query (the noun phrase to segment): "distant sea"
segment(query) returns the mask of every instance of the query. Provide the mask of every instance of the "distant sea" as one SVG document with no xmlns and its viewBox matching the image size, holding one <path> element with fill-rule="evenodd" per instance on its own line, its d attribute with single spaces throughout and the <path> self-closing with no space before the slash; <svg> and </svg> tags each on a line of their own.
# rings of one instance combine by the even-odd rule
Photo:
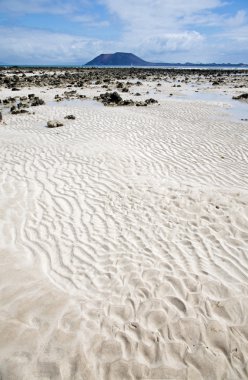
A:
<svg viewBox="0 0 248 380">
<path fill-rule="evenodd" d="M 226 65 L 228 66 L 220 65 L 212 65 L 214 66 L 206 65 L 192 65 L 194 66 L 184 65 L 180 66 L 178 65 L 152 66 L 112 66 L 108 65 L 104 66 L 105 65 L 101 65 L 99 66 L 81 66 L 84 68 L 127 68 L 152 69 L 191 69 L 189 70 L 196 69 L 204 69 L 202 70 L 211 69 L 209 70 L 217 69 L 221 69 L 228 70 L 226 69 L 234 70 L 232 69 L 243 70 L 248 70 L 248 65 L 236 66 L 238 65 Z"/>
<path fill-rule="evenodd" d="M 0 64 L 0 67 L 12 68 L 16 67 L 17 68 L 31 68 L 29 69 L 36 68 L 79 68 L 83 69 L 98 68 L 119 68 L 123 69 L 127 68 L 128 69 L 132 68 L 136 69 L 181 69 L 190 70 L 194 69 L 203 70 L 248 70 L 248 65 L 226 65 L 219 64 L 221 65 L 202 65 L 204 64 L 196 65 L 181 65 L 183 66 L 170 64 L 162 66 L 157 65 L 151 66 L 112 66 L 108 65 L 104 66 L 104 65 L 95 66 L 77 65 L 29 65 L 31 64 L 24 65 L 20 65 Z"/>
</svg>

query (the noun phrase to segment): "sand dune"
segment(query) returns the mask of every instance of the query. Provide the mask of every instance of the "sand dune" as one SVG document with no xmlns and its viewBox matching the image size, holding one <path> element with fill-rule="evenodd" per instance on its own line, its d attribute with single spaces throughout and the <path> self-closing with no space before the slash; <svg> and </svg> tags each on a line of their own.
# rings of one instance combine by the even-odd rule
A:
<svg viewBox="0 0 248 380">
<path fill-rule="evenodd" d="M 219 119 L 219 106 L 198 102 L 184 102 L 169 100 L 148 109 L 76 107 L 70 108 L 77 120 L 67 120 L 62 128 L 49 129 L 45 127 L 48 119 L 64 119 L 69 107 L 39 106 L 35 115 L 8 116 L 1 130 L 0 213 L 1 217 L 0 242 L 1 253 L 0 372 L 3 379 L 212 379 L 248 379 L 248 258 L 247 254 L 248 232 L 248 177 L 247 124 L 229 121 L 226 115 Z"/>
</svg>

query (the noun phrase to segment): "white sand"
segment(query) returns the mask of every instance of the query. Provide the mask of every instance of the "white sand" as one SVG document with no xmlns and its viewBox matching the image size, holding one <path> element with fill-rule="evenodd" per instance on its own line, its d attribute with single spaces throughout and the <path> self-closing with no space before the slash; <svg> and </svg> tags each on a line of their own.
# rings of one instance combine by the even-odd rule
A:
<svg viewBox="0 0 248 380">
<path fill-rule="evenodd" d="M 37 107 L 35 115 L 5 115 L 5 125 L 0 125 L 0 274 L 1 282 L 0 305 L 0 378 L 13 380 L 60 379 L 91 380 L 148 379 L 231 380 L 248 378 L 248 134 L 247 123 L 229 121 L 227 115 L 219 118 L 220 108 L 209 103 L 163 100 L 160 105 L 144 108 L 49 107 L 45 106 Z M 76 116 L 76 120 L 67 120 L 64 127 L 51 130 L 45 127 L 48 119 L 61 119 L 70 112 Z M 33 92 L 23 89 L 18 95 Z M 11 95 L 5 89 L 0 96 Z M 54 95 L 54 89 L 43 98 Z"/>
</svg>

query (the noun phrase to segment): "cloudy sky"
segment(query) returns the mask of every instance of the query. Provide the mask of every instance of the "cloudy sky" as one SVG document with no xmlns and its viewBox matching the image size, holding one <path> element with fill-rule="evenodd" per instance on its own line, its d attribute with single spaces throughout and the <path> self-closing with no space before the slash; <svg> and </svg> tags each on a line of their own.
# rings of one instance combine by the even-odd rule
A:
<svg viewBox="0 0 248 380">
<path fill-rule="evenodd" d="M 157 62 L 229 62 L 236 63 L 243 62 L 248 63 L 248 0 L 52 0 L 0 0 L 0 63 L 19 64 L 82 64 L 102 53 L 110 53 L 118 51 L 131 52 L 147 60 Z"/>
</svg>

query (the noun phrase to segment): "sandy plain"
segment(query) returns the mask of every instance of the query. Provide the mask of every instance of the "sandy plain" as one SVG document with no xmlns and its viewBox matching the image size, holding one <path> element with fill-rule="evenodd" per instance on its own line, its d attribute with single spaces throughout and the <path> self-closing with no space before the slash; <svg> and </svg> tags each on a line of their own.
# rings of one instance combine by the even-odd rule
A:
<svg viewBox="0 0 248 380">
<path fill-rule="evenodd" d="M 2 106 L 3 119 L 0 126 L 0 378 L 4 380 L 57 379 L 93 380 L 146 379 L 231 380 L 248 379 L 248 124 L 238 112 L 232 113 L 230 97 L 248 91 L 247 75 L 223 74 L 224 82 L 213 86 L 210 78 L 201 77 L 200 73 L 184 74 L 160 76 L 156 73 L 142 80 L 138 74 L 127 93 L 120 93 L 123 98 L 144 100 L 152 96 L 159 103 L 145 107 L 105 107 L 92 98 L 107 90 L 91 80 L 79 88 L 71 84 L 70 89 L 87 96 L 87 100 L 54 101 L 55 95 L 63 95 L 68 86 L 59 85 L 21 86 L 17 93 L 2 84 L 0 99 L 34 93 L 45 101 L 44 105 L 28 108 L 30 113 L 13 115 Z M 193 99 L 188 96 L 196 91 L 211 95 L 214 100 Z M 62 119 L 64 127 L 47 129 L 47 120 Z M 108 84 L 109 91 L 116 91 L 116 78 Z M 23 75 L 6 69 L 6 77 Z M 63 119 L 68 113 L 76 116 L 75 120 Z"/>
</svg>

